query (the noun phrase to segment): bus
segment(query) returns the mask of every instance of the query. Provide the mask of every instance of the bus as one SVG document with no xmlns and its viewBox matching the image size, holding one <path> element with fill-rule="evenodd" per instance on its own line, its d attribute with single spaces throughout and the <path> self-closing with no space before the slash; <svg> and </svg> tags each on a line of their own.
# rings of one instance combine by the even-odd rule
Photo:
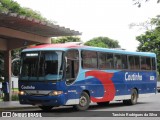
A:
<svg viewBox="0 0 160 120">
<path fill-rule="evenodd" d="M 63 106 L 73 106 L 78 110 L 85 110 L 89 108 L 90 103 L 96 103 L 103 106 L 107 105 L 111 101 L 123 101 L 124 104 L 129 105 L 133 105 L 137 103 L 138 98 L 144 97 L 156 94 L 157 89 L 156 57 L 155 53 L 143 52 L 133 52 L 122 50 L 111 49 L 78 45 L 70 44 L 64 43 L 66 44 L 50 44 L 40 45 L 29 48 L 23 50 L 21 54 L 21 60 L 19 80 L 19 98 L 20 104 L 27 104 L 39 106 L 43 110 L 50 110 L 54 107 Z"/>
</svg>

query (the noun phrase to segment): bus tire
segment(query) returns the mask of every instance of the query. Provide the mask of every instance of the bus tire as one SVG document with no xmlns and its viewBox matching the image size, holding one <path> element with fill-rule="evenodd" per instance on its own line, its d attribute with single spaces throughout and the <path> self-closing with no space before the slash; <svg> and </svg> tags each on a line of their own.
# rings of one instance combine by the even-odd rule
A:
<svg viewBox="0 0 160 120">
<path fill-rule="evenodd" d="M 82 93 L 79 99 L 79 104 L 74 106 L 75 109 L 81 111 L 87 110 L 89 106 L 90 102 L 90 98 L 88 94 L 86 92 L 82 92 Z"/>
<path fill-rule="evenodd" d="M 138 98 L 138 94 L 136 89 L 132 89 L 131 94 L 131 99 L 127 100 L 123 100 L 123 103 L 127 105 L 135 105 L 137 102 Z"/>
<path fill-rule="evenodd" d="M 105 102 L 98 102 L 96 103 L 100 106 L 108 106 L 109 105 L 109 101 Z"/>
<path fill-rule="evenodd" d="M 40 108 L 44 111 L 49 111 L 54 107 L 52 106 L 39 106 L 39 108 Z"/>
</svg>

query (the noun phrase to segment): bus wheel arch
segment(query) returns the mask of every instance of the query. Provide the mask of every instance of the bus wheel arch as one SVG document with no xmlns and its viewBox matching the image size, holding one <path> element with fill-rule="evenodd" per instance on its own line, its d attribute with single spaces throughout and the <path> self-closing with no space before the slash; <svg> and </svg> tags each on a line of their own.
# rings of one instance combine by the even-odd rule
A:
<svg viewBox="0 0 160 120">
<path fill-rule="evenodd" d="M 139 93 L 138 88 L 134 87 L 136 88 L 132 88 L 135 89 L 137 92 L 137 96 L 139 99 Z"/>
<path fill-rule="evenodd" d="M 90 99 L 90 92 L 88 90 L 84 90 L 81 92 L 86 92 L 88 95 Z"/>
</svg>

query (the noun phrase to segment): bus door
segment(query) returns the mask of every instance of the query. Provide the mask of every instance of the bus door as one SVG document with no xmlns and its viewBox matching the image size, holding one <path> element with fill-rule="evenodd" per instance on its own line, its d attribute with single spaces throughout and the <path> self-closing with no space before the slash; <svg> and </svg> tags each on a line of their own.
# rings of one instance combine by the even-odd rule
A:
<svg viewBox="0 0 160 120">
<path fill-rule="evenodd" d="M 73 50 L 68 50 L 66 53 L 65 60 L 66 58 L 66 76 L 65 74 L 67 89 L 68 99 L 76 99 L 77 97 L 77 92 L 76 88 L 77 88 L 75 84 L 74 83 L 77 77 L 79 69 L 79 51 L 75 49 L 71 49 Z"/>
</svg>

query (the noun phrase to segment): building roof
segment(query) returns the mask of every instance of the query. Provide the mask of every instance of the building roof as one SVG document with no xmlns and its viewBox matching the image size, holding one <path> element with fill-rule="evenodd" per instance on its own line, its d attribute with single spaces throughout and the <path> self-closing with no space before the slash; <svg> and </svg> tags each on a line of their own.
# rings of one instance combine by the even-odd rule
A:
<svg viewBox="0 0 160 120">
<path fill-rule="evenodd" d="M 44 21 L 42 21 L 32 18 L 17 14 L 18 13 L 1 12 L 0 13 L 0 27 L 4 27 L 9 28 L 20 31 L 34 34 L 46 37 L 52 37 L 63 36 L 67 36 L 80 35 L 82 34 L 78 31 L 72 30 L 68 28 L 63 27 L 58 25 L 56 25 L 52 23 Z"/>
</svg>

